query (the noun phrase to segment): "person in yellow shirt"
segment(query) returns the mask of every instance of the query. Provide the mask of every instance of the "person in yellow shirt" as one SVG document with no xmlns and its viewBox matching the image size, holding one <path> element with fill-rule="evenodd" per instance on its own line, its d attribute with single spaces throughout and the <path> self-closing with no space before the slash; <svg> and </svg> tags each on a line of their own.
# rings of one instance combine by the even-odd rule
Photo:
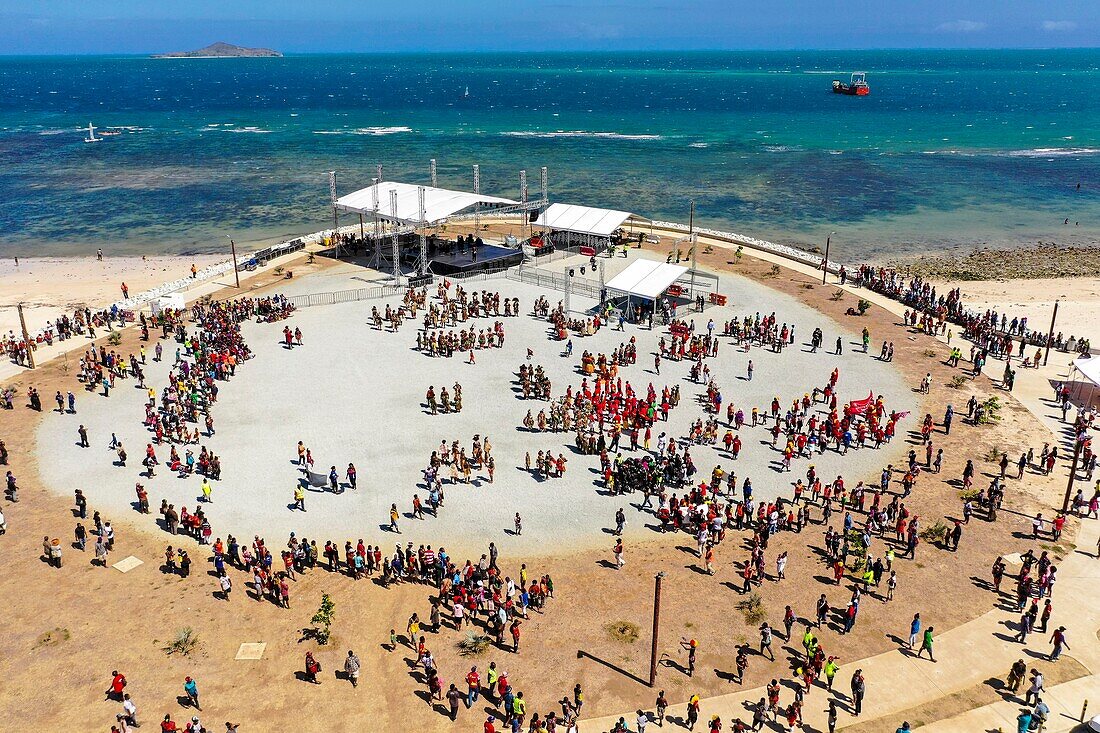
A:
<svg viewBox="0 0 1100 733">
<path fill-rule="evenodd" d="M 306 511 L 305 504 L 305 492 L 303 487 L 299 484 L 295 488 L 294 492 L 295 508 L 299 509 L 302 511 Z"/>
</svg>

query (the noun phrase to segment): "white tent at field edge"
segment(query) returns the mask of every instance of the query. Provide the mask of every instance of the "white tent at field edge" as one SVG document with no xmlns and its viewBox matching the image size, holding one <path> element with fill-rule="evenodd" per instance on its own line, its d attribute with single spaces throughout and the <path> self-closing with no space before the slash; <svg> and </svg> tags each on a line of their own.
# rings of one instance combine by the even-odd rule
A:
<svg viewBox="0 0 1100 733">
<path fill-rule="evenodd" d="M 554 203 L 547 207 L 537 219 L 534 225 L 554 230 L 601 237 L 609 237 L 626 222 L 636 215 L 629 212 L 570 204 Z"/>
<path fill-rule="evenodd" d="M 607 290 L 620 292 L 630 296 L 653 300 L 660 297 L 688 271 L 687 267 L 639 258 L 608 282 L 605 286 Z"/>
</svg>

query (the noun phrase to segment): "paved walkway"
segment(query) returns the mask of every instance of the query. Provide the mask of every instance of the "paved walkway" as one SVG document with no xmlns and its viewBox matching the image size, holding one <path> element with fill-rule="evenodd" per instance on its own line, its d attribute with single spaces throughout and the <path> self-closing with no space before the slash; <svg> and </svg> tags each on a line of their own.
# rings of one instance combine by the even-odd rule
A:
<svg viewBox="0 0 1100 733">
<path fill-rule="evenodd" d="M 997 636 L 1014 635 L 1016 614 L 999 608 L 935 637 L 936 664 L 897 649 L 860 661 L 846 661 L 838 674 L 833 693 L 842 712 L 838 728 L 889 716 L 981 683 L 992 677 L 1004 678 L 1012 663 L 1022 657 L 1031 664 L 1036 659 L 1047 659 L 1049 634 L 1034 633 L 1027 648 Z M 1066 626 L 1070 651 L 1063 653 L 1076 659 L 1093 674 L 1062 685 L 1046 697 L 1056 724 L 1066 721 L 1068 727 L 1047 727 L 1051 731 L 1067 730 L 1073 727 L 1064 715 L 1079 716 L 1082 702 L 1091 693 L 1095 710 L 1100 713 L 1100 647 L 1097 643 L 1097 631 L 1100 627 L 1100 606 L 1095 601 L 1100 575 L 1100 561 L 1094 555 L 1100 524 L 1093 520 L 1084 522 L 1078 540 L 1078 548 L 1059 564 L 1057 624 Z M 926 729 L 932 731 L 992 731 L 1014 719 L 1023 702 L 1008 701 L 980 708 Z M 766 695 L 765 687 L 708 698 L 701 702 L 700 727 L 714 715 L 720 716 L 726 729 L 737 716 L 748 722 L 753 714 L 746 708 Z M 804 716 L 807 731 L 825 731 L 828 694 L 820 683 L 807 694 Z M 849 681 L 854 670 L 863 669 L 867 692 L 860 718 L 849 715 Z M 621 714 L 633 727 L 636 714 L 626 712 L 584 722 L 584 729 L 590 732 L 611 730 Z M 681 719 L 686 701 L 672 699 L 669 713 Z M 790 702 L 791 692 L 786 688 L 780 702 Z M 902 720 L 888 721 L 885 727 L 900 726 Z"/>
</svg>

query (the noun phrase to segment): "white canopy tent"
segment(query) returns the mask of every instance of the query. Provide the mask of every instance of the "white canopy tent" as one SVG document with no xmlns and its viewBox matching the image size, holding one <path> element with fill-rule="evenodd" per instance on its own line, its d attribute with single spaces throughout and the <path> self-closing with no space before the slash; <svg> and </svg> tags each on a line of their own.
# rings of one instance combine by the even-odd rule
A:
<svg viewBox="0 0 1100 733">
<path fill-rule="evenodd" d="M 1074 361 L 1073 365 L 1077 371 L 1081 373 L 1085 378 L 1095 386 L 1100 386 L 1100 358 L 1094 357 L 1080 357 Z"/>
<path fill-rule="evenodd" d="M 606 284 L 606 289 L 649 300 L 655 300 L 662 295 L 688 271 L 686 267 L 649 260 L 641 259 L 635 261 Z"/>
<path fill-rule="evenodd" d="M 384 181 L 339 197 L 334 205 L 342 212 L 360 214 L 403 225 L 437 224 L 460 212 L 480 205 L 490 208 L 517 206 L 520 202 L 505 198 L 392 181 Z M 421 213 L 419 195 L 420 188 L 424 190 L 424 209 Z M 392 205 L 390 192 L 396 192 L 396 210 Z"/>
<path fill-rule="evenodd" d="M 1075 389 L 1076 397 L 1080 398 L 1083 405 L 1087 407 L 1092 406 L 1096 395 L 1096 390 L 1100 385 L 1100 357 L 1093 356 L 1089 357 L 1082 356 L 1073 361 L 1074 375 L 1074 380 L 1076 384 L 1076 374 L 1080 373 L 1088 383 L 1087 390 Z"/>
<path fill-rule="evenodd" d="M 535 224 L 553 230 L 608 238 L 628 220 L 635 215 L 628 212 L 569 204 L 556 203 L 551 205 L 538 217 Z"/>
</svg>

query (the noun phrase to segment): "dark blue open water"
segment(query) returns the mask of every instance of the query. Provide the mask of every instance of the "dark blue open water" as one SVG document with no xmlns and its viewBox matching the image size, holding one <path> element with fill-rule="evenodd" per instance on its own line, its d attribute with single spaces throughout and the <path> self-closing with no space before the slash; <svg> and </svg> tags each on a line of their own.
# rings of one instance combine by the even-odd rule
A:
<svg viewBox="0 0 1100 733">
<path fill-rule="evenodd" d="M 244 242 L 323 228 L 329 220 L 326 170 L 337 169 L 342 193 L 368 184 L 379 162 L 389 178 L 427 182 L 428 158 L 438 158 L 441 185 L 470 188 L 470 165 L 481 164 L 483 191 L 516 197 L 519 168 L 526 168 L 534 192 L 540 165 L 549 166 L 552 200 L 623 208 L 653 217 L 686 220 L 689 199 L 696 199 L 699 222 L 785 242 L 820 244 L 831 230 L 840 257 L 855 258 L 978 244 L 1100 242 L 1100 50 L 958 52 L 954 51 L 292 56 L 280 59 L 156 60 L 134 57 L 0 58 L 0 247 L 10 252 L 75 253 L 100 247 L 119 252 L 173 252 L 221 248 L 225 232 Z M 864 99 L 832 95 L 830 81 L 866 69 L 873 93 Z M 77 128 L 90 122 L 123 132 L 90 146 Z"/>
</svg>

